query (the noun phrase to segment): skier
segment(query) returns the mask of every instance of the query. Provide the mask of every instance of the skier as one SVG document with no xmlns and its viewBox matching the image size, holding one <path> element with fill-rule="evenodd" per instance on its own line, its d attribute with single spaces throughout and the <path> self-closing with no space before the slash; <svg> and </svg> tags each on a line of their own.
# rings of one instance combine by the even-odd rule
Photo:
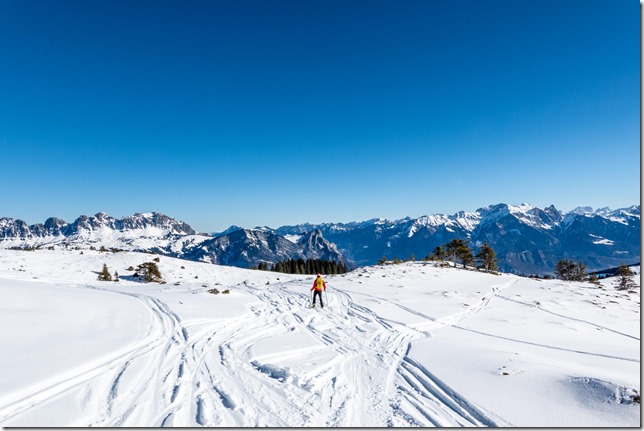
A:
<svg viewBox="0 0 644 431">
<path fill-rule="evenodd" d="M 312 307 L 314 308 L 316 304 L 316 296 L 319 296 L 321 308 L 322 307 L 323 309 L 324 305 L 322 299 L 322 290 L 326 291 L 327 286 L 323 279 L 322 279 L 320 274 L 318 273 L 316 278 L 310 291 L 314 291 L 313 298 L 313 302 Z"/>
</svg>

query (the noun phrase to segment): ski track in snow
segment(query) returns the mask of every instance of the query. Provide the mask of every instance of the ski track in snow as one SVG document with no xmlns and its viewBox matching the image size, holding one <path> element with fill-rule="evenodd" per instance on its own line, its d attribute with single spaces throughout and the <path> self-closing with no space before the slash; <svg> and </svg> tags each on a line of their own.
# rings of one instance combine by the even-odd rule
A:
<svg viewBox="0 0 644 431">
<path fill-rule="evenodd" d="M 302 291 L 302 279 L 258 286 L 251 282 L 243 282 L 231 287 L 251 294 L 259 300 L 245 313 L 232 318 L 207 318 L 185 322 L 163 301 L 153 296 L 99 287 L 89 284 L 77 287 L 128 296 L 144 305 L 148 313 L 140 319 L 148 325 L 143 337 L 131 346 L 69 375 L 30 388 L 30 392 L 0 407 L 0 425 L 32 409 L 70 394 L 82 393 L 88 411 L 97 412 L 85 426 L 114 427 L 124 426 L 181 427 L 206 426 L 245 427 L 266 426 L 277 427 L 498 426 L 513 426 L 510 422 L 464 397 L 410 356 L 411 342 L 432 336 L 432 332 L 447 327 L 540 347 L 627 361 L 639 362 L 634 359 L 553 346 L 496 335 L 464 326 L 463 322 L 486 309 L 494 299 L 509 301 L 639 341 L 638 337 L 587 321 L 554 312 L 533 304 L 509 298 L 500 293 L 518 283 L 516 278 L 505 283 L 491 286 L 475 302 L 456 312 L 436 318 L 394 301 L 386 304 L 416 318 L 413 323 L 407 324 L 387 318 L 371 308 L 356 302 L 358 297 L 381 303 L 382 299 L 362 291 L 357 293 L 331 287 L 324 310 L 307 308 L 311 297 Z M 257 348 L 263 341 L 290 334 L 300 334 L 317 341 L 318 345 L 271 350 L 269 354 L 257 356 Z M 313 357 L 304 370 L 294 370 L 282 364 Z"/>
<path fill-rule="evenodd" d="M 353 302 L 352 297 L 341 290 L 334 290 L 334 303 L 321 312 L 301 307 L 308 302 L 307 296 L 300 294 L 301 303 L 293 302 L 293 292 L 264 288 L 258 296 L 269 306 L 255 310 L 261 321 L 272 321 L 276 327 L 303 328 L 338 354 L 330 362 L 310 375 L 285 381 L 293 386 L 286 392 L 293 395 L 288 402 L 276 408 L 288 411 L 284 417 L 291 418 L 286 426 L 421 426 L 432 425 L 455 426 L 497 426 L 497 421 L 470 403 L 407 356 L 411 339 L 420 335 L 417 330 L 383 318 L 371 310 Z M 265 374 L 258 382 L 256 373 L 253 377 L 255 384 L 246 386 L 248 395 L 257 392 L 261 396 L 267 384 L 276 386 L 279 391 L 284 391 L 283 375 L 269 368 L 258 366 L 259 371 Z M 355 326 L 355 317 L 369 329 L 361 329 Z M 383 399 L 382 394 L 397 394 L 392 399 Z M 335 308 L 341 309 L 344 313 L 334 313 Z M 462 315 L 456 322 L 466 318 Z"/>
<path fill-rule="evenodd" d="M 457 314 L 440 319 L 434 319 L 398 304 L 400 308 L 426 319 L 428 323 L 410 326 L 388 320 L 354 301 L 351 295 L 341 290 L 332 289 L 333 301 L 323 310 L 307 308 L 309 297 L 288 288 L 302 288 L 299 280 L 257 288 L 244 282 L 234 287 L 254 293 L 262 302 L 242 316 L 234 319 L 217 319 L 196 321 L 187 326 L 164 302 L 151 296 L 108 290 L 88 285 L 84 287 L 130 296 L 146 305 L 151 319 L 148 333 L 132 348 L 72 377 L 36 390 L 31 394 L 0 408 L 0 423 L 74 389 L 89 388 L 98 414 L 88 426 L 114 427 L 119 426 L 276 426 L 280 427 L 301 426 L 503 426 L 509 423 L 471 403 L 409 356 L 410 340 L 431 336 L 426 330 L 455 325 L 483 309 L 498 292 L 510 284 L 493 288 L 477 305 Z M 321 348 L 301 348 L 272 354 L 269 362 L 253 360 L 252 350 L 259 340 L 294 331 L 307 333 L 332 352 L 330 359 L 299 374 L 293 374 L 271 363 L 305 356 Z"/>
<path fill-rule="evenodd" d="M 24 411 L 56 397 L 71 389 L 87 383 L 92 380 L 100 378 L 107 374 L 115 374 L 115 378 L 109 391 L 108 404 L 115 398 L 119 380 L 133 359 L 143 356 L 157 349 L 162 342 L 163 337 L 152 333 L 153 328 L 158 330 L 155 332 L 161 332 L 165 327 L 162 321 L 160 326 L 153 325 L 148 337 L 140 341 L 136 346 L 126 353 L 110 358 L 100 365 L 83 371 L 75 376 L 69 377 L 47 386 L 39 388 L 31 394 L 0 408 L 0 423 Z M 148 300 L 152 302 L 152 298 L 140 299 L 144 301 Z M 163 315 L 159 311 L 156 315 Z"/>
<path fill-rule="evenodd" d="M 562 318 L 587 324 L 603 330 L 604 330 L 626 337 L 639 341 L 640 341 L 640 338 L 600 325 L 594 323 L 586 320 L 575 318 L 551 311 L 544 308 L 540 305 L 532 304 L 505 297 L 500 294 L 498 297 L 505 300 L 527 306 L 528 307 L 535 308 L 543 312 L 551 314 Z"/>
</svg>

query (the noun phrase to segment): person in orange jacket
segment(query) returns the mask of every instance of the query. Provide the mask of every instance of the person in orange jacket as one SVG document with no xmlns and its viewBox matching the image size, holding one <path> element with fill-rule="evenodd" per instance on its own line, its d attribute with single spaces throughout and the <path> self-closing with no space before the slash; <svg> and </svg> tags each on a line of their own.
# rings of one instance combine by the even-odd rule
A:
<svg viewBox="0 0 644 431">
<path fill-rule="evenodd" d="M 320 274 L 318 273 L 316 278 L 310 291 L 314 291 L 313 298 L 313 302 L 312 307 L 315 307 L 316 303 L 316 296 L 319 296 L 321 308 L 322 307 L 323 309 L 324 305 L 322 299 L 322 290 L 326 291 L 327 286 L 323 279 L 322 279 Z"/>
</svg>

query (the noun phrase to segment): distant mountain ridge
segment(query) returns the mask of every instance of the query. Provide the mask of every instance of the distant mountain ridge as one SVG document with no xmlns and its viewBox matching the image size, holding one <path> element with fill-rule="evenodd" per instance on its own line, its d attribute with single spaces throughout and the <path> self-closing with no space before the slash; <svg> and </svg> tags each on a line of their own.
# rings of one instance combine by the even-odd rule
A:
<svg viewBox="0 0 644 431">
<path fill-rule="evenodd" d="M 106 229 L 117 231 L 143 230 L 149 228 L 160 229 L 164 234 L 185 235 L 193 235 L 197 233 L 187 224 L 176 220 L 163 214 L 154 212 L 150 213 L 137 213 L 132 216 L 127 216 L 120 219 L 116 219 L 102 212 L 100 212 L 93 216 L 82 215 L 72 223 L 68 223 L 56 217 L 49 218 L 42 224 L 29 225 L 23 221 L 7 218 L 0 218 L 0 240 L 17 239 L 31 239 L 63 236 L 68 237 L 78 234 Z"/>
<path fill-rule="evenodd" d="M 101 212 L 93 216 L 81 216 L 72 223 L 53 217 L 40 224 L 29 225 L 21 220 L 0 217 L 0 248 L 35 246 L 55 246 L 69 248 L 107 247 L 136 251 L 149 251 L 185 259 L 252 268 L 261 262 L 273 263 L 288 259 L 327 259 L 359 266 L 374 264 L 382 257 L 407 259 L 413 253 L 418 260 L 454 238 L 467 240 L 475 252 L 486 241 L 495 249 L 501 271 L 525 274 L 552 274 L 557 261 L 562 258 L 581 260 L 593 271 L 640 261 L 640 205 L 617 209 L 579 207 L 565 214 L 552 206 L 542 209 L 526 204 L 517 205 L 495 204 L 470 212 L 462 211 L 452 215 L 437 214 L 391 221 L 379 218 L 360 222 L 341 223 L 303 224 L 276 228 L 260 227 L 248 230 L 234 225 L 222 232 L 210 234 L 198 233 L 187 224 L 160 213 L 140 213 L 118 219 Z"/>
<path fill-rule="evenodd" d="M 407 258 L 413 253 L 417 259 L 424 257 L 437 246 L 441 246 L 455 238 L 466 239 L 475 250 L 486 241 L 495 249 L 501 270 L 508 272 L 543 275 L 552 273 L 557 260 L 565 258 L 580 259 L 589 267 L 598 269 L 618 265 L 622 262 L 629 263 L 640 262 L 640 205 L 613 210 L 605 208 L 595 211 L 587 207 L 581 207 L 564 214 L 552 206 L 542 209 L 526 204 L 516 205 L 496 204 L 470 212 L 461 211 L 453 215 L 428 215 L 416 218 L 409 217 L 398 220 L 372 219 L 365 222 L 310 224 L 281 227 L 275 230 L 282 235 L 298 235 L 313 229 L 319 229 L 328 240 L 336 244 L 341 252 L 358 266 L 374 264 L 383 256 L 391 259 L 395 257 Z"/>
<path fill-rule="evenodd" d="M 218 264 L 246 267 L 256 266 L 259 262 L 266 262 L 273 263 L 290 259 L 315 259 L 332 260 L 348 264 L 347 259 L 340 253 L 335 245 L 325 240 L 319 230 L 313 230 L 303 235 L 297 242 L 293 242 L 270 230 L 248 229 L 236 229 L 203 242 L 199 246 L 186 250 L 181 257 L 191 260 L 202 261 Z"/>
<path fill-rule="evenodd" d="M 317 259 L 332 260 L 348 264 L 347 260 L 334 245 L 325 240 L 319 230 L 313 230 L 294 242 L 266 229 L 245 229 L 234 226 L 224 232 L 213 235 L 198 233 L 187 224 L 157 212 L 134 215 L 116 219 L 102 212 L 92 216 L 82 215 L 71 224 L 53 217 L 41 224 L 28 225 L 25 221 L 0 217 L 0 248 L 49 247 L 76 248 L 102 247 L 145 252 L 152 252 L 191 260 L 242 267 L 252 267 L 261 262 L 274 263 L 278 261 L 292 259 Z"/>
</svg>

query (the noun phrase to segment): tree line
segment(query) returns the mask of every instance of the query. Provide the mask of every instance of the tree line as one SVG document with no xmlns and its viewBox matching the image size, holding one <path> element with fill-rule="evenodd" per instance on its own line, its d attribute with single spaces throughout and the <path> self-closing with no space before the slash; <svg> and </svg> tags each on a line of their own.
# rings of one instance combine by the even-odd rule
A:
<svg viewBox="0 0 644 431">
<path fill-rule="evenodd" d="M 498 271 L 498 261 L 494 250 L 486 240 L 483 245 L 475 256 L 465 240 L 461 239 L 452 239 L 451 241 L 442 246 L 437 246 L 424 260 L 444 261 L 450 258 L 456 267 L 456 261 L 460 261 L 464 269 L 475 264 L 478 269 L 482 269 L 488 272 L 494 272 Z"/>
<path fill-rule="evenodd" d="M 599 279 L 595 273 L 591 273 L 589 274 L 586 272 L 587 268 L 580 259 L 576 262 L 570 259 L 560 259 L 555 266 L 555 273 L 558 278 L 565 281 L 587 281 L 595 284 L 599 284 Z M 630 268 L 625 264 L 621 264 L 615 272 L 616 282 L 616 288 L 619 290 L 627 290 L 637 286 L 634 282 L 632 278 L 634 274 Z"/>
<path fill-rule="evenodd" d="M 259 263 L 254 269 L 292 274 L 317 274 L 317 273 L 334 275 L 348 272 L 348 269 L 346 265 L 340 262 L 320 259 L 309 259 L 305 260 L 300 258 L 301 259 L 291 259 L 271 264 L 264 262 Z"/>
<path fill-rule="evenodd" d="M 445 262 L 450 259 L 455 265 L 459 260 L 464 269 L 475 264 L 477 268 L 485 270 L 487 272 L 494 272 L 498 271 L 498 261 L 494 250 L 486 241 L 475 256 L 465 240 L 461 239 L 452 239 L 451 241 L 441 246 L 434 247 L 436 248 L 423 259 L 425 261 L 436 261 Z M 383 264 L 390 261 L 384 255 L 378 262 L 378 264 Z M 395 264 L 403 262 L 396 256 L 392 262 Z M 413 252 L 410 256 L 409 261 L 416 261 Z"/>
<path fill-rule="evenodd" d="M 557 262 L 555 266 L 555 273 L 558 278 L 565 281 L 584 281 L 588 280 L 587 268 L 581 260 L 577 262 L 573 260 L 569 259 L 562 259 Z"/>
</svg>

